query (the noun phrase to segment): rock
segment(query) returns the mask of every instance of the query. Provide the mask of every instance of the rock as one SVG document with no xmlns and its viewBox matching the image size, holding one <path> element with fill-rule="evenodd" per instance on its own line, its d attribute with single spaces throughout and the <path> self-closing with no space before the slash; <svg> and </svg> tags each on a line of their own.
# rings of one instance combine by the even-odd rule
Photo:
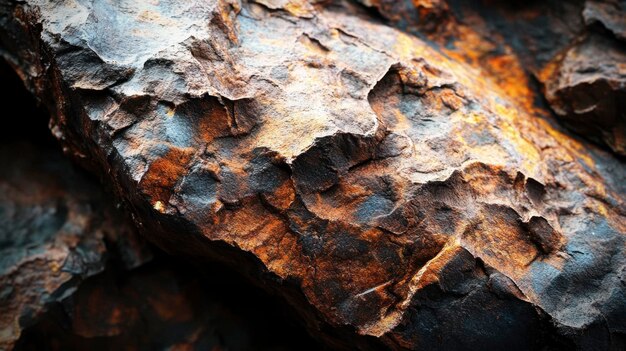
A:
<svg viewBox="0 0 626 351">
<path fill-rule="evenodd" d="M 137 236 L 133 225 L 128 221 L 111 205 L 112 201 L 102 193 L 97 184 L 75 169 L 60 153 L 24 142 L 0 143 L 0 158 L 2 165 L 0 172 L 0 300 L 2 306 L 0 316 L 0 349 L 11 349 L 20 336 L 23 330 L 37 322 L 50 303 L 60 301 L 70 296 L 84 279 L 103 271 L 111 255 L 118 256 L 122 266 L 129 268 L 137 267 L 151 258 L 151 252 L 143 241 Z"/>
<path fill-rule="evenodd" d="M 583 15 L 584 20 L 587 25 L 591 25 L 598 23 L 605 27 L 608 30 L 619 40 L 626 41 L 626 21 L 624 21 L 624 16 L 626 13 L 626 2 L 622 0 L 586 0 Z"/>
<path fill-rule="evenodd" d="M 624 348 L 626 293 L 624 284 L 626 216 L 626 166 L 592 144 L 577 140 L 544 118 L 546 111 L 532 103 L 533 92 L 527 80 L 514 81 L 511 77 L 525 77 L 510 52 L 494 56 L 483 66 L 469 55 L 448 55 L 441 47 L 372 19 L 370 13 L 350 2 L 248 1 L 117 3 L 77 1 L 53 3 L 33 0 L 2 6 L 2 51 L 31 89 L 53 111 L 52 130 L 69 154 L 100 175 L 130 207 L 141 230 L 162 249 L 191 257 L 218 259 L 238 268 L 279 294 L 297 309 L 313 333 L 333 347 L 411 349 L 423 348 L 521 350 L 545 347 Z M 468 48 L 483 41 L 468 24 L 454 29 Z M 509 68 L 513 73 L 496 78 Z"/>
<path fill-rule="evenodd" d="M 17 106 L 30 118 L 11 125 L 11 130 L 0 130 L 0 159 L 4 163 L 0 173 L 0 285 L 0 350 L 109 350 L 114 348 L 127 349 L 185 349 L 276 350 L 287 349 L 312 350 L 320 347 L 297 323 L 293 323 L 284 307 L 229 269 L 215 264 L 192 265 L 174 257 L 163 255 L 138 237 L 133 225 L 113 206 L 113 200 L 101 190 L 99 184 L 65 160 L 45 125 L 46 112 L 34 108 L 35 102 L 6 65 L 0 65 L 0 75 L 4 84 L 0 89 L 0 101 L 11 111 Z"/>
<path fill-rule="evenodd" d="M 596 34 L 592 34 L 581 42 L 566 51 L 558 64 L 558 67 L 545 82 L 546 96 L 555 112 L 560 115 L 570 128 L 585 135 L 598 142 L 605 142 L 617 154 L 626 155 L 626 65 L 626 53 L 614 39 L 604 37 Z"/>
<path fill-rule="evenodd" d="M 422 0 L 404 1 L 382 0 L 358 0 L 362 5 L 375 9 L 382 17 L 405 30 L 425 33 L 429 35 L 440 35 L 452 30 L 457 23 L 452 23 L 454 20 L 450 8 L 445 0 Z"/>
<path fill-rule="evenodd" d="M 5 127 L 0 132 L 0 257 L 0 350 L 11 350 L 26 329 L 39 322 L 52 303 L 60 302 L 72 295 L 84 280 L 103 271 L 113 256 L 124 270 L 144 264 L 152 258 L 152 250 L 137 234 L 133 224 L 115 208 L 113 199 L 101 190 L 99 184 L 64 158 L 46 127 L 46 115 L 35 107 L 35 102 L 7 66 L 0 64 L 0 78 L 3 83 L 0 92 L 0 100 L 5 108 Z M 12 115 L 6 111 L 19 111 L 22 115 Z"/>
<path fill-rule="evenodd" d="M 523 86 L 532 86 L 525 75 L 533 75 L 544 87 L 543 94 L 550 106 L 565 126 L 595 142 L 608 146 L 610 150 L 621 156 L 626 155 L 626 117 L 623 105 L 626 88 L 623 63 L 626 55 L 626 2 L 621 0 L 555 1 L 515 2 L 472 0 L 463 2 L 450 1 L 448 20 L 443 33 L 427 34 L 428 38 L 442 45 L 449 54 L 454 55 L 494 76 L 511 97 L 518 96 L 530 110 L 537 102 L 536 93 Z M 407 21 L 397 21 L 388 12 L 382 11 L 383 16 L 390 19 L 395 25 L 400 27 Z M 408 28 L 418 32 L 420 27 L 415 24 Z M 415 8 L 403 12 L 414 13 L 420 11 Z"/>
<path fill-rule="evenodd" d="M 80 284 L 75 292 L 61 303 L 56 303 L 48 307 L 48 311 L 32 326 L 26 329 L 14 350 L 70 350 L 153 349 L 194 350 L 198 349 L 217 350 L 316 350 L 320 347 L 296 325 L 290 324 L 281 312 L 281 306 L 249 284 L 237 281 L 234 272 L 215 265 L 205 265 L 202 269 L 180 262 L 171 257 L 158 255 L 152 262 L 129 271 L 109 267 L 102 273 L 87 279 Z"/>
</svg>

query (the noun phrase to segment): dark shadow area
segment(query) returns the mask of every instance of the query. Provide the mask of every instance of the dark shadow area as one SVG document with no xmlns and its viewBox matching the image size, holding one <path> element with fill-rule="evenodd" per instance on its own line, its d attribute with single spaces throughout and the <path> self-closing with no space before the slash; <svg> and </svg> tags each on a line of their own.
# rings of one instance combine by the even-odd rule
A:
<svg viewBox="0 0 626 351">
<path fill-rule="evenodd" d="M 52 303 L 43 317 L 33 326 L 26 329 L 17 345 L 16 350 L 187 350 L 316 350 L 321 349 L 291 317 L 281 302 L 247 283 L 233 271 L 217 264 L 205 265 L 201 271 L 195 267 L 160 253 L 152 262 L 128 272 L 111 266 L 102 273 L 85 280 L 71 297 L 59 303 Z"/>
<path fill-rule="evenodd" d="M 30 143 L 38 145 L 60 149 L 56 141 L 47 126 L 49 120 L 47 111 L 43 106 L 39 105 L 34 97 L 24 86 L 21 80 L 13 70 L 4 60 L 0 59 L 0 100 L 5 108 L 3 109 L 2 118 L 3 127 L 0 130 L 0 141 L 5 142 L 26 140 Z"/>
</svg>

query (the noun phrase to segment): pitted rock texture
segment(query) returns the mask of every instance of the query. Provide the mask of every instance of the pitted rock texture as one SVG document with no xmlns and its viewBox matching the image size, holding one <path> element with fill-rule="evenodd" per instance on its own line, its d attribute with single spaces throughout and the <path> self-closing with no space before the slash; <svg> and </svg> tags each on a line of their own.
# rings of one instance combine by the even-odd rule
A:
<svg viewBox="0 0 626 351">
<path fill-rule="evenodd" d="M 480 56 L 485 47 L 463 51 L 482 41 L 473 28 L 448 17 L 448 4 L 429 1 L 423 16 L 450 20 L 459 53 L 382 23 L 357 3 L 340 1 L 223 1 L 97 2 L 74 0 L 56 3 L 36 0 L 2 5 L 2 53 L 53 113 L 52 131 L 69 153 L 102 176 L 131 207 L 137 223 L 154 242 L 166 251 L 220 259 L 253 272 L 261 279 L 298 308 L 312 329 L 334 327 L 341 333 L 319 335 L 333 346 L 369 348 L 379 341 L 390 349 L 536 349 L 551 343 L 582 348 L 623 348 L 626 329 L 626 288 L 624 284 L 626 216 L 626 166 L 611 155 L 562 131 L 533 100 L 533 91 L 520 65 L 509 53 Z M 416 27 L 416 32 L 433 33 L 445 29 Z"/>
</svg>

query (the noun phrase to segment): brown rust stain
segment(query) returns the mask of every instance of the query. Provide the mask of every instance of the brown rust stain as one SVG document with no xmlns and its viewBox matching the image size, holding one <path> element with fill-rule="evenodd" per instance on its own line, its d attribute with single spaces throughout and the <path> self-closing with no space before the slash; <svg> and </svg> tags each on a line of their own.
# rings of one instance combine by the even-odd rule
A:
<svg viewBox="0 0 626 351">
<path fill-rule="evenodd" d="M 140 189 L 147 197 L 154 208 L 160 212 L 165 211 L 165 206 L 169 201 L 175 185 L 188 171 L 187 167 L 193 155 L 193 149 L 184 149 L 172 147 L 164 156 L 152 162 L 143 176 L 139 184 Z"/>
</svg>

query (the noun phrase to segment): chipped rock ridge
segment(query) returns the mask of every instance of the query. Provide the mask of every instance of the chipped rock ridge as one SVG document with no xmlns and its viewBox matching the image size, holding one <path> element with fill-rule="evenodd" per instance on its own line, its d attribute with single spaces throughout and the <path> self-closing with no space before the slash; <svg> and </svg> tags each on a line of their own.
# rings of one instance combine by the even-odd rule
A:
<svg viewBox="0 0 626 351">
<path fill-rule="evenodd" d="M 406 31 L 384 24 L 354 1 L 227 1 L 93 2 L 85 0 L 54 2 L 32 0 L 3 4 L 0 11 L 2 53 L 52 113 L 51 129 L 69 154 L 99 174 L 131 208 L 137 225 L 162 249 L 192 257 L 219 259 L 243 270 L 296 306 L 312 331 L 332 346 L 370 348 L 382 345 L 392 349 L 534 349 L 551 343 L 582 348 L 623 348 L 626 331 L 625 243 L 626 225 L 626 170 L 624 164 L 599 148 L 572 137 L 552 122 L 543 109 L 528 102 L 532 94 L 523 72 L 512 86 L 503 75 L 500 60 L 475 62 Z M 451 17 L 445 3 L 430 17 L 443 21 Z M 460 38 L 471 38 L 471 28 L 459 27 Z M 418 29 L 430 34 L 443 28 Z"/>
</svg>

